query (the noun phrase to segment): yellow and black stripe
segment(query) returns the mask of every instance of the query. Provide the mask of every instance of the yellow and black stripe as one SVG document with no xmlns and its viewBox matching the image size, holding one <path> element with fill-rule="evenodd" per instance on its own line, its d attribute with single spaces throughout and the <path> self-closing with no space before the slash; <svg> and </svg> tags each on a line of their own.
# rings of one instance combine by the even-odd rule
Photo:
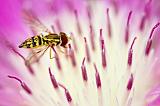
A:
<svg viewBox="0 0 160 106">
<path fill-rule="evenodd" d="M 43 44 L 43 40 L 42 36 L 36 35 L 38 36 L 31 37 L 32 44 L 31 42 L 30 44 L 30 48 L 36 48 L 41 46 L 45 46 Z"/>
<path fill-rule="evenodd" d="M 59 35 L 55 34 L 50 34 L 43 37 L 43 44 L 47 46 L 51 45 L 56 46 L 60 43 L 61 40 Z"/>
<path fill-rule="evenodd" d="M 43 40 L 42 36 L 36 35 L 38 36 L 34 36 L 24 41 L 19 47 L 20 48 L 36 48 L 42 46 L 43 46 L 43 42 L 42 38 Z"/>
<path fill-rule="evenodd" d="M 61 42 L 61 37 L 59 35 L 55 34 L 49 34 L 45 36 L 41 35 L 37 35 L 30 38 L 24 41 L 19 47 L 20 48 L 37 48 L 41 46 L 52 46 L 50 45 L 55 46 L 56 46 L 60 44 Z"/>
</svg>

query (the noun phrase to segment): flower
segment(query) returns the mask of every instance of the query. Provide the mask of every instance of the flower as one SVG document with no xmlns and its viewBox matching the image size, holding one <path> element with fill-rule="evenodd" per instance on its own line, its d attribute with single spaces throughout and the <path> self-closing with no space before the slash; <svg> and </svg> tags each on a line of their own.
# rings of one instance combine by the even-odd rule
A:
<svg viewBox="0 0 160 106">
<path fill-rule="evenodd" d="M 14 1 L 8 0 L 0 3 L 4 9 L 0 11 L 2 15 L 0 19 L 1 47 L 0 54 L 1 70 L 0 75 L 1 79 L 0 84 L 0 105 L 4 106 L 41 106 L 48 105 L 46 106 L 58 105 L 62 106 L 71 105 L 78 105 L 85 106 L 89 105 L 94 106 L 115 106 L 117 105 L 122 106 L 126 105 L 133 106 L 156 106 L 160 105 L 159 88 L 159 48 L 158 43 L 154 37 L 157 37 L 159 27 L 158 14 L 156 18 L 154 15 L 156 10 L 153 6 L 151 0 L 144 2 L 139 2 L 136 0 L 133 2 L 117 0 L 115 1 L 91 1 L 61 0 L 45 0 L 40 2 L 35 0 L 31 1 L 22 0 L 21 2 L 17 0 Z M 27 57 L 29 54 L 27 50 L 18 48 L 18 45 L 25 39 L 29 38 L 28 34 L 33 36 L 36 31 L 32 25 L 34 25 L 36 19 L 41 20 L 36 23 L 42 23 L 55 33 L 64 32 L 71 36 L 72 40 L 65 51 L 62 49 L 57 47 L 53 48 L 54 59 L 49 59 L 49 51 L 46 51 L 42 57 L 34 63 L 27 64 Z M 22 14 L 28 16 L 29 25 L 23 22 Z M 37 24 L 36 29 L 40 28 Z M 38 54 L 33 57 L 37 58 Z M 66 53 L 62 53 L 63 50 Z"/>
</svg>

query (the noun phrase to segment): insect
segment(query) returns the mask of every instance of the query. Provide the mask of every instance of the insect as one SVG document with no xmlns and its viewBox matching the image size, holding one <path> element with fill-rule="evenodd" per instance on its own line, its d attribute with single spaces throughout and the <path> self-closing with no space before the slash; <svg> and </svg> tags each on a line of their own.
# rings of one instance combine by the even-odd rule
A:
<svg viewBox="0 0 160 106">
<path fill-rule="evenodd" d="M 38 54 L 41 53 L 38 58 L 38 59 L 46 52 L 49 47 L 50 49 L 50 59 L 55 58 L 51 56 L 51 48 L 55 47 L 56 46 L 60 47 L 67 48 L 67 45 L 69 41 L 72 38 L 68 36 L 67 35 L 67 34 L 63 32 L 61 32 L 58 34 L 52 32 L 47 29 L 36 16 L 35 17 L 33 13 L 32 15 L 30 11 L 30 13 L 26 11 L 24 11 L 25 19 L 27 21 L 31 28 L 32 29 L 37 33 L 36 35 L 27 39 L 19 45 L 19 48 L 26 48 L 31 49 L 35 52 L 32 52 L 28 57 L 27 61 L 29 62 L 29 63 L 36 61 L 32 59 Z M 40 33 L 37 31 L 43 32 L 39 34 Z"/>
<path fill-rule="evenodd" d="M 60 46 L 66 48 L 67 46 L 67 42 L 68 44 L 69 39 L 71 39 L 71 38 L 67 36 L 64 32 L 60 32 L 59 35 L 54 33 L 49 33 L 45 35 L 42 34 L 34 36 L 25 40 L 20 46 L 19 44 L 19 48 L 38 48 L 44 46 L 51 46 L 49 47 L 54 46 Z"/>
</svg>

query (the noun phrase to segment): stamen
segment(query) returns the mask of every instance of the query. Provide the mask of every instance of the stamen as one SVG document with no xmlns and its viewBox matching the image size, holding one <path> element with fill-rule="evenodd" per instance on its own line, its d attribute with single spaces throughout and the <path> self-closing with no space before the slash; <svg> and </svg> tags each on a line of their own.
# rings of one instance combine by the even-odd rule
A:
<svg viewBox="0 0 160 106">
<path fill-rule="evenodd" d="M 133 41 L 129 50 L 128 57 L 128 65 L 131 66 L 132 65 L 132 61 L 133 49 L 132 49 L 135 41 L 137 38 L 136 36 Z"/>
<path fill-rule="evenodd" d="M 78 15 L 78 13 L 76 9 L 74 12 L 76 20 L 76 24 L 78 33 L 80 35 L 82 35 L 82 31 L 79 20 Z"/>
<path fill-rule="evenodd" d="M 17 51 L 15 47 L 14 47 L 10 44 L 7 42 L 7 47 L 10 48 L 13 52 L 19 56 L 25 61 L 24 55 L 23 57 L 18 51 Z"/>
<path fill-rule="evenodd" d="M 60 33 L 62 31 L 62 27 L 59 19 L 56 19 L 55 22 L 57 28 Z"/>
<path fill-rule="evenodd" d="M 95 75 L 97 88 L 101 88 L 101 80 L 99 74 L 99 73 L 95 64 L 94 65 L 95 71 L 96 71 Z"/>
<path fill-rule="evenodd" d="M 51 81 L 54 88 L 57 89 L 58 88 L 58 84 L 54 76 L 51 72 L 50 68 L 49 67 L 49 72 Z"/>
<path fill-rule="evenodd" d="M 86 37 L 84 37 L 85 44 L 85 48 L 87 59 L 88 62 L 90 62 L 90 57 L 89 50 L 87 42 Z"/>
<path fill-rule="evenodd" d="M 55 59 L 57 67 L 59 70 L 63 70 L 62 69 L 59 57 L 55 49 L 54 48 L 53 46 L 52 48 L 55 53 Z"/>
<path fill-rule="evenodd" d="M 152 43 L 152 39 L 148 39 L 145 51 L 145 55 L 148 56 L 149 53 L 151 48 Z"/>
<path fill-rule="evenodd" d="M 118 1 L 116 0 L 111 0 L 111 2 L 114 8 L 116 14 L 118 14 L 119 10 L 119 8 Z"/>
<path fill-rule="evenodd" d="M 7 43 L 7 47 L 11 49 L 12 51 L 23 59 L 25 63 L 25 65 L 30 73 L 33 75 L 35 74 L 33 69 L 29 63 L 26 62 L 28 61 L 24 58 L 25 57 L 21 55 L 16 49 L 17 48 L 15 48 L 10 44 L 8 43 L 10 42 L 5 42 Z"/>
<path fill-rule="evenodd" d="M 86 10 L 87 12 L 88 19 L 90 31 L 90 40 L 93 52 L 95 49 L 95 40 L 94 42 L 95 33 L 93 28 L 92 19 L 92 14 L 91 7 L 92 6 L 88 5 Z"/>
<path fill-rule="evenodd" d="M 151 7 L 150 8 L 152 0 L 149 0 L 145 5 L 144 10 L 144 14 L 141 20 L 139 28 L 141 31 L 144 29 L 145 24 L 146 20 L 150 17 Z"/>
<path fill-rule="evenodd" d="M 130 11 L 127 19 L 127 23 L 125 31 L 125 42 L 127 45 L 129 38 L 129 23 L 131 18 L 132 12 L 133 11 Z"/>
<path fill-rule="evenodd" d="M 75 68 L 76 64 L 76 60 L 75 57 L 74 52 L 71 47 L 71 44 L 67 45 L 69 46 L 69 55 L 71 59 L 72 64 Z"/>
<path fill-rule="evenodd" d="M 102 50 L 102 45 L 104 42 L 103 36 L 102 33 L 102 29 L 100 29 L 100 45 Z"/>
<path fill-rule="evenodd" d="M 65 93 L 66 97 L 68 101 L 69 102 L 73 101 L 72 100 L 71 96 L 68 90 L 66 88 Z"/>
<path fill-rule="evenodd" d="M 133 82 L 134 81 L 133 74 L 131 74 L 130 78 L 127 85 L 127 89 L 129 92 L 132 88 Z"/>
<path fill-rule="evenodd" d="M 69 10 L 72 11 L 73 11 L 75 7 L 72 1 L 67 0 L 65 1 L 64 2 Z"/>
<path fill-rule="evenodd" d="M 145 50 L 145 54 L 147 57 L 149 53 L 151 48 L 152 43 L 152 39 L 153 33 L 156 28 L 158 28 L 159 24 L 160 25 L 159 21 L 152 29 L 148 40 L 147 43 Z"/>
<path fill-rule="evenodd" d="M 92 25 L 92 18 L 91 7 L 92 6 L 88 5 L 86 11 L 87 9 L 87 13 L 89 24 L 90 25 Z"/>
<path fill-rule="evenodd" d="M 54 25 L 51 25 L 51 30 L 52 28 L 53 33 L 57 33 L 56 32 Z"/>
<path fill-rule="evenodd" d="M 65 90 L 65 94 L 68 102 L 71 103 L 72 102 L 72 98 L 69 92 L 66 88 L 66 87 L 59 83 L 58 83 L 60 87 L 61 87 Z"/>
<path fill-rule="evenodd" d="M 104 40 L 102 34 L 102 29 L 100 29 L 100 39 L 101 51 L 102 65 L 104 69 L 107 65 L 106 58 L 106 54 Z"/>
<path fill-rule="evenodd" d="M 108 7 L 106 13 L 107 11 L 106 15 L 107 13 L 107 25 L 108 35 L 110 39 L 112 35 L 111 26 L 110 18 L 109 13 L 109 9 Z"/>
<path fill-rule="evenodd" d="M 149 18 L 151 10 L 151 6 L 150 8 L 152 0 L 148 0 L 148 1 L 145 5 L 144 11 L 147 18 L 148 17 Z"/>
<path fill-rule="evenodd" d="M 150 34 L 149 39 L 151 39 L 153 35 L 154 30 L 160 25 L 159 21 L 152 29 Z"/>
<path fill-rule="evenodd" d="M 8 75 L 9 78 L 14 79 L 20 82 L 20 83 L 22 87 L 28 94 L 32 95 L 32 91 L 31 90 L 23 81 L 18 78 L 17 77 Z"/>
<path fill-rule="evenodd" d="M 145 25 L 146 19 L 147 19 L 145 15 L 144 15 L 141 20 L 139 28 L 141 31 L 143 30 Z"/>
<path fill-rule="evenodd" d="M 83 80 L 85 81 L 89 80 L 88 79 L 86 68 L 84 64 L 85 60 L 85 57 L 84 57 L 81 67 Z"/>
<path fill-rule="evenodd" d="M 29 72 L 33 75 L 35 74 L 33 68 L 32 69 L 31 65 L 26 65 L 27 68 Z"/>
<path fill-rule="evenodd" d="M 95 38 L 95 33 L 93 29 L 92 25 L 90 25 L 90 37 L 92 49 L 94 52 L 95 48 L 95 43 L 94 36 Z"/>
<path fill-rule="evenodd" d="M 73 40 L 72 39 L 73 43 L 74 49 L 76 52 L 78 49 L 77 48 L 77 44 L 75 40 L 74 34 L 72 32 L 70 33 Z"/>
</svg>

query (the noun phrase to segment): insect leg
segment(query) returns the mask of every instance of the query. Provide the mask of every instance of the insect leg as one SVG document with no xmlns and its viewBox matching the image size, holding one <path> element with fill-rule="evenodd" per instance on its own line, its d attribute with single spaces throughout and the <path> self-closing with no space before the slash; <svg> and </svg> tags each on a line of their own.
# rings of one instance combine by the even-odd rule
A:
<svg viewBox="0 0 160 106">
<path fill-rule="evenodd" d="M 51 50 L 52 52 L 52 46 L 50 49 L 50 59 L 56 58 L 51 56 L 52 55 Z"/>
</svg>

